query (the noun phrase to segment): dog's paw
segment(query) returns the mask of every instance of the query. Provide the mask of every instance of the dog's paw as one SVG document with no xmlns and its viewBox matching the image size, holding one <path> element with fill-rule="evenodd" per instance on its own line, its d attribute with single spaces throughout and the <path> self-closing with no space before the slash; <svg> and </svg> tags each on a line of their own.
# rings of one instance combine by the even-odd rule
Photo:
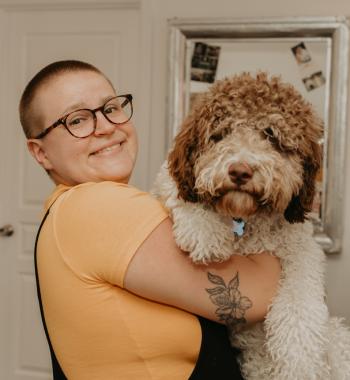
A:
<svg viewBox="0 0 350 380">
<path fill-rule="evenodd" d="M 215 213 L 209 210 L 194 208 L 191 207 L 191 214 L 188 213 L 189 210 L 182 207 L 173 210 L 173 219 L 174 223 L 173 227 L 174 235 L 176 242 L 181 249 L 189 253 L 190 257 L 194 262 L 199 263 L 219 262 L 227 260 L 233 253 L 234 236 L 228 225 Z"/>
</svg>

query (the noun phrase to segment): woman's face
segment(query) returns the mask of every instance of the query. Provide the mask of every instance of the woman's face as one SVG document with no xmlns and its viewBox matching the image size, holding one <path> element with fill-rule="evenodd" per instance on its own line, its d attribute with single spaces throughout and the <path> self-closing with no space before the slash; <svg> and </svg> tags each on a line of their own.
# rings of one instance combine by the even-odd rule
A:
<svg viewBox="0 0 350 380">
<path fill-rule="evenodd" d="M 131 121 L 121 125 L 112 124 L 105 118 L 101 112 L 96 112 L 97 122 L 95 133 L 86 138 L 75 138 L 61 125 L 53 130 L 40 140 L 34 139 L 28 140 L 28 146 L 31 153 L 44 168 L 49 171 L 52 178 L 56 184 L 74 185 L 85 182 L 114 181 L 127 183 L 131 175 L 137 155 L 137 136 L 133 125 Z M 107 100 L 116 95 L 114 89 L 104 76 L 92 71 L 78 71 L 64 73 L 52 79 L 38 90 L 33 103 L 33 111 L 38 114 L 44 129 L 53 124 L 56 120 L 72 111 L 83 108 L 94 109 L 104 104 Z"/>
</svg>

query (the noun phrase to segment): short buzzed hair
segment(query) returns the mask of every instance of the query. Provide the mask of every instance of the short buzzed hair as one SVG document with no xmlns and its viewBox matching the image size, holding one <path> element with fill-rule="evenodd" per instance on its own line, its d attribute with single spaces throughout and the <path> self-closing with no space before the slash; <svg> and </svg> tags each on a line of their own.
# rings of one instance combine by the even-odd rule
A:
<svg viewBox="0 0 350 380">
<path fill-rule="evenodd" d="M 35 114 L 31 108 L 34 99 L 37 92 L 42 85 L 48 82 L 55 77 L 63 73 L 78 71 L 92 71 L 105 76 L 101 71 L 91 64 L 82 61 L 74 60 L 63 60 L 54 62 L 46 66 L 37 73 L 29 82 L 25 88 L 20 100 L 19 107 L 20 122 L 27 139 L 32 138 L 41 132 L 41 127 L 39 117 L 40 116 Z"/>
</svg>

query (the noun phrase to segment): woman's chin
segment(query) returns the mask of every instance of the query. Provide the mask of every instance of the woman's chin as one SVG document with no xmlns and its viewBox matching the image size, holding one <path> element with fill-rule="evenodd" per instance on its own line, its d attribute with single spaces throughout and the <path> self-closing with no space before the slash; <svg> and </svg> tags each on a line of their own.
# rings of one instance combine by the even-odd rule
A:
<svg viewBox="0 0 350 380">
<path fill-rule="evenodd" d="M 123 183 L 128 183 L 128 181 L 131 176 L 134 166 L 134 161 L 130 158 L 124 158 L 119 160 L 109 161 L 101 165 L 97 165 L 94 169 L 97 178 L 101 181 L 111 181 Z"/>
<path fill-rule="evenodd" d="M 107 173 L 101 173 L 100 178 L 101 181 L 109 181 L 127 184 L 130 178 L 131 174 L 131 172 L 125 171 L 119 171 L 121 172 Z"/>
</svg>

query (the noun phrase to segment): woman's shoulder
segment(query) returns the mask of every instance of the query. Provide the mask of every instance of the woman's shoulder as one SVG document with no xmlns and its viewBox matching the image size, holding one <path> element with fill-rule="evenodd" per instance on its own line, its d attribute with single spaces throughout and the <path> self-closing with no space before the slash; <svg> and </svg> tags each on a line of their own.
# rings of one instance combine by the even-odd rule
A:
<svg viewBox="0 0 350 380">
<path fill-rule="evenodd" d="M 62 201 L 67 202 L 74 200 L 75 202 L 78 201 L 84 202 L 89 201 L 105 201 L 110 199 L 115 200 L 122 198 L 126 198 L 136 196 L 140 196 L 149 197 L 150 195 L 146 192 L 139 189 L 133 186 L 127 184 L 109 181 L 105 181 L 101 182 L 89 182 L 70 187 L 64 186 L 58 193 L 57 198 L 62 198 Z"/>
<path fill-rule="evenodd" d="M 137 194 L 144 195 L 148 195 L 148 193 L 131 185 L 127 184 L 110 181 L 104 181 L 100 182 L 89 182 L 77 185 L 68 189 L 70 192 L 80 196 L 95 196 L 97 197 L 109 195 L 113 196 L 122 195 L 127 196 L 128 194 L 132 195 Z"/>
<path fill-rule="evenodd" d="M 53 209 L 59 209 L 66 212 L 72 216 L 77 212 L 81 215 L 86 213 L 86 216 L 99 215 L 104 215 L 117 212 L 119 215 L 123 214 L 127 215 L 131 212 L 141 212 L 147 210 L 158 210 L 158 212 L 165 212 L 162 205 L 147 192 L 141 190 L 133 186 L 126 184 L 109 181 L 102 182 L 91 182 L 82 184 L 69 188 L 59 196 Z"/>
<path fill-rule="evenodd" d="M 107 196 L 116 197 L 122 195 L 141 194 L 146 195 L 146 193 L 134 187 L 127 184 L 120 183 L 109 181 L 105 181 L 101 182 L 88 182 L 72 186 L 60 184 L 56 186 L 46 200 L 44 207 L 46 211 L 49 208 L 55 203 L 65 203 L 73 200 L 71 199 L 83 201 L 83 202 L 92 198 L 97 199 L 103 199 Z"/>
<path fill-rule="evenodd" d="M 146 238 L 167 216 L 161 205 L 147 193 L 130 186 L 111 182 L 102 182 L 98 183 L 89 183 L 69 189 L 61 195 L 53 205 L 50 219 L 54 236 L 60 249 L 61 254 L 75 272 L 80 274 L 82 270 L 86 275 L 104 279 L 112 283 L 116 281 L 118 286 L 122 286 L 126 268 L 138 248 Z"/>
</svg>

